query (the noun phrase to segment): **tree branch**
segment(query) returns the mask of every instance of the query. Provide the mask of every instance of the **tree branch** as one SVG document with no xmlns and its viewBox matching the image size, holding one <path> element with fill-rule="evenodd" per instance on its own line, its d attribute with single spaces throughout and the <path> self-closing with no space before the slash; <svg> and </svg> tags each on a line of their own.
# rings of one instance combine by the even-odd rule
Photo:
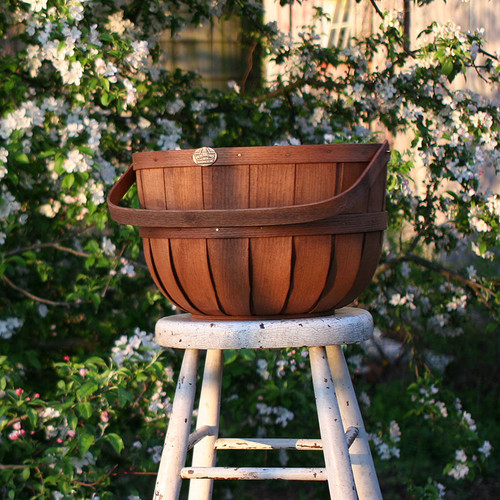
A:
<svg viewBox="0 0 500 500">
<path fill-rule="evenodd" d="M 52 248 L 75 255 L 80 257 L 85 258 L 89 257 L 89 254 L 72 249 L 73 248 L 63 246 L 57 243 L 40 243 L 8 252 L 4 255 L 9 256 L 19 254 L 27 251 L 34 250 L 38 250 L 42 248 Z"/>
<path fill-rule="evenodd" d="M 376 3 L 376 1 L 374 0 L 370 0 L 370 2 L 374 8 L 376 12 L 380 17 L 382 19 L 384 19 L 384 16 L 382 12 Z"/>
<path fill-rule="evenodd" d="M 58 301 L 54 301 L 37 296 L 28 291 L 23 289 L 15 284 L 9 279 L 4 275 L 2 279 L 8 286 L 31 299 L 41 303 L 53 306 L 57 306 L 70 307 L 79 302 L 71 303 Z"/>
<path fill-rule="evenodd" d="M 492 295 L 493 291 L 487 287 L 469 279 L 458 273 L 446 267 L 411 253 L 407 253 L 388 262 L 380 266 L 379 267 L 376 273 L 377 276 L 401 262 L 412 262 L 437 273 L 442 275 L 450 280 L 458 282 L 471 289 L 488 308 L 492 308 L 488 301 L 488 296 Z"/>
<path fill-rule="evenodd" d="M 93 483 L 88 483 L 82 482 L 75 480 L 73 481 L 77 484 L 84 487 L 92 487 L 97 485 L 101 483 L 111 476 L 118 467 L 118 465 L 114 465 L 113 468 L 100 479 Z"/>
</svg>

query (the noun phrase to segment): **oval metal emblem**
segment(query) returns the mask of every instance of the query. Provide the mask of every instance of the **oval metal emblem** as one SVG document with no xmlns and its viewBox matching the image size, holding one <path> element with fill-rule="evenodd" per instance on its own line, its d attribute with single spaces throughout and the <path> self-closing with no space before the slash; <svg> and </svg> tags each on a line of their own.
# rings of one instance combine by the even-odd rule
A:
<svg viewBox="0 0 500 500">
<path fill-rule="evenodd" d="M 193 160 L 197 165 L 204 166 L 209 166 L 215 163 L 217 159 L 217 154 L 215 150 L 209 147 L 203 147 L 194 151 L 193 156 Z"/>
</svg>

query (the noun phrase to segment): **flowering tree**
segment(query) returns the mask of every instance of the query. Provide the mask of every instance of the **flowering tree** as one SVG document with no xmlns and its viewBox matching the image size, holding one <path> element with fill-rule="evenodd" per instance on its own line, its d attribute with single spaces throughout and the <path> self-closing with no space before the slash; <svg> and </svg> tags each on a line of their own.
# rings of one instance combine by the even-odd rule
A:
<svg viewBox="0 0 500 500">
<path fill-rule="evenodd" d="M 494 102 L 452 85 L 472 70 L 498 92 L 499 54 L 487 53 L 481 33 L 464 33 L 451 23 L 444 26 L 434 23 L 419 37 L 419 46 L 409 51 L 398 12 L 380 13 L 380 31 L 363 39 L 353 39 L 347 49 L 321 47 L 314 27 L 305 27 L 298 40 L 291 41 L 272 24 L 263 24 L 260 2 L 212 1 L 5 0 L 0 6 L 0 33 L 6 42 L 0 61 L 0 279 L 0 366 L 0 482 L 4 498 L 137 498 L 150 492 L 163 433 L 173 391 L 172 374 L 179 364 L 174 352 L 158 352 L 149 333 L 155 321 L 172 310 L 153 286 L 142 260 L 137 230 L 110 222 L 104 195 L 130 161 L 132 151 L 186 147 L 316 143 L 378 140 L 378 135 L 406 136 L 408 147 L 395 148 L 391 158 L 388 200 L 390 222 L 384 254 L 374 282 L 358 303 L 371 311 L 380 330 L 378 348 L 354 349 L 350 355 L 380 471 L 390 458 L 393 483 L 381 483 L 389 499 L 411 494 L 418 498 L 443 498 L 445 488 L 461 489 L 463 481 L 481 473 L 492 446 L 444 374 L 443 365 L 459 355 L 457 339 L 497 330 L 499 295 L 494 258 L 498 254 L 500 198 L 485 185 L 483 170 L 499 173 L 499 114 Z M 235 387 L 225 403 L 234 416 L 226 425 L 269 434 L 303 428 L 310 408 L 306 354 L 299 351 L 260 354 L 245 351 L 226 353 L 226 387 Z M 225 92 L 208 90 L 199 76 L 181 71 L 170 72 L 159 67 L 159 36 L 169 30 L 173 37 L 185 26 L 203 24 L 222 16 L 240 17 L 251 23 L 250 39 L 280 70 L 277 79 L 245 92 L 234 82 Z M 381 384 L 398 367 L 405 385 Z M 414 454 L 422 458 L 416 470 L 407 464 Z M 237 399 L 238 387 L 245 387 L 246 401 Z M 396 345 L 396 355 L 391 357 L 385 346 Z M 415 169 L 424 172 L 417 183 Z"/>
</svg>

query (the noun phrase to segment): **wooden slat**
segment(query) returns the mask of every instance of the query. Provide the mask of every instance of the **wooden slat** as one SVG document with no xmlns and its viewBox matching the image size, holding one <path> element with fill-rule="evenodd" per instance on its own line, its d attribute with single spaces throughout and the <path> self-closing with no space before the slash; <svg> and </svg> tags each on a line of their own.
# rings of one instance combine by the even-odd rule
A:
<svg viewBox="0 0 500 500">
<path fill-rule="evenodd" d="M 294 164 L 283 164 L 277 165 L 259 164 L 250 166 L 250 189 L 249 208 L 256 208 L 281 207 L 295 205 L 295 173 L 296 169 Z"/>
<path fill-rule="evenodd" d="M 229 239 L 210 239 L 207 241 L 209 258 L 213 281 L 217 296 L 221 307 L 225 314 L 236 316 L 245 316 L 251 314 L 251 294 L 249 260 L 249 238 L 231 238 Z"/>
<path fill-rule="evenodd" d="M 140 171 L 141 187 L 141 192 L 144 205 L 145 208 L 150 209 L 164 210 L 166 208 L 164 183 L 163 178 L 163 172 L 159 170 Z"/>
<path fill-rule="evenodd" d="M 344 234 L 356 232 L 384 231 L 387 226 L 387 212 L 377 212 L 375 213 L 353 214 L 345 214 L 309 223 L 274 226 L 208 227 L 197 228 L 193 227 L 182 228 L 142 227 L 139 232 L 140 236 L 154 238 L 250 238 L 285 236 L 292 235 L 296 236 L 319 235 Z"/>
<path fill-rule="evenodd" d="M 219 315 L 223 313 L 219 307 L 211 276 L 210 266 L 208 261 L 207 244 L 205 239 L 174 239 L 170 241 L 171 261 L 179 286 L 197 309 L 203 313 L 209 315 Z"/>
<path fill-rule="evenodd" d="M 197 310 L 189 301 L 180 287 L 176 277 L 171 266 L 171 259 L 169 241 L 160 239 L 150 239 L 149 244 L 151 255 L 145 251 L 145 256 L 150 270 L 155 281 L 164 295 L 182 310 L 187 311 Z"/>
<path fill-rule="evenodd" d="M 309 450 L 314 451 L 323 449 L 322 443 L 321 439 L 308 439 L 286 438 L 220 438 L 216 440 L 215 447 L 216 449 L 225 450 L 275 450 L 279 449 L 298 450 Z"/>
<path fill-rule="evenodd" d="M 363 247 L 360 266 L 355 280 L 350 290 L 346 294 L 344 299 L 340 301 L 337 307 L 342 307 L 349 304 L 357 298 L 366 288 L 370 283 L 372 279 L 380 258 L 382 246 L 383 235 L 382 231 L 365 233 L 363 243 Z"/>
<path fill-rule="evenodd" d="M 352 287 L 346 294 L 345 298 L 339 303 L 339 308 L 349 304 L 359 296 L 366 288 L 369 285 L 378 264 L 380 258 L 383 240 L 383 231 L 367 232 L 364 236 L 363 247 L 360 266 L 356 279 Z M 375 181 L 370 191 L 364 207 L 358 207 L 364 209 L 368 212 L 377 212 L 385 209 L 386 186 L 386 172 L 384 168 Z"/>
<path fill-rule="evenodd" d="M 293 277 L 291 289 L 283 313 L 292 315 L 301 313 L 305 311 L 310 311 L 317 302 L 323 292 L 330 266 L 330 259 L 332 251 L 332 237 L 328 235 L 322 236 L 296 236 L 293 240 Z"/>
<path fill-rule="evenodd" d="M 259 315 L 279 314 L 284 306 L 289 292 L 291 281 L 293 241 L 291 236 L 287 237 L 255 238 L 251 240 L 250 249 L 250 261 L 252 296 L 252 313 Z M 285 206 L 294 204 L 295 180 L 295 165 L 286 164 L 284 165 L 251 165 L 250 170 L 250 195 L 249 202 L 250 208 L 261 207 Z"/>
<path fill-rule="evenodd" d="M 287 163 L 315 163 L 338 162 L 366 162 L 370 160 L 381 145 L 377 144 L 334 144 L 330 145 L 278 146 L 215 148 L 218 158 L 214 165 L 218 166 L 231 165 L 261 164 L 272 165 Z M 133 154 L 134 169 L 145 169 L 196 166 L 192 157 L 195 149 L 187 150 L 140 152 Z"/>
<path fill-rule="evenodd" d="M 325 235 L 321 236 L 295 236 L 293 242 L 293 275 L 292 284 L 284 313 L 289 314 L 295 314 L 311 310 L 320 297 L 325 285 L 330 266 L 332 249 L 331 236 Z M 329 164 L 301 164 L 296 166 L 295 199 L 296 204 L 311 203 L 332 197 L 336 193 L 337 171 L 337 164 L 327 163 Z"/>
<path fill-rule="evenodd" d="M 200 210 L 204 208 L 204 198 L 202 180 L 202 167 L 194 166 L 189 168 L 174 168 L 163 170 L 165 188 L 166 206 L 169 210 Z M 146 172 L 154 171 L 153 169 Z"/>
<path fill-rule="evenodd" d="M 315 481 L 327 481 L 327 474 L 325 468 L 289 468 L 229 467 L 184 467 L 181 471 L 181 477 L 184 479 L 211 479 L 228 480 L 232 479 L 237 480 L 262 480 Z"/>
<path fill-rule="evenodd" d="M 292 237 L 271 238 L 255 238 L 250 241 L 250 258 L 252 274 L 251 280 L 252 294 L 252 313 L 256 315 L 279 315 L 284 306 L 290 287 L 292 263 Z"/>
<path fill-rule="evenodd" d="M 204 209 L 224 209 L 249 208 L 249 192 L 250 174 L 248 165 L 240 165 L 229 168 L 215 166 L 203 168 Z"/>
<path fill-rule="evenodd" d="M 143 247 L 145 259 L 152 278 L 158 288 L 165 297 L 173 304 L 179 306 L 172 298 L 165 288 L 155 266 L 152 254 L 151 243 L 149 238 L 143 238 Z"/>
<path fill-rule="evenodd" d="M 315 202 L 330 198 L 336 194 L 337 170 L 337 163 L 319 163 L 317 164 L 305 163 L 296 165 L 295 204 L 302 204 Z"/>
<path fill-rule="evenodd" d="M 313 312 L 328 311 L 338 307 L 339 301 L 343 299 L 347 290 L 351 289 L 354 283 L 359 268 L 361 255 L 363 244 L 363 234 L 346 234 L 340 235 L 332 236 L 334 243 L 334 250 L 333 261 L 322 298 L 319 301 Z"/>
<path fill-rule="evenodd" d="M 355 183 L 361 176 L 367 165 L 366 163 L 344 163 L 341 189 L 341 193 L 345 191 L 355 184 Z M 367 204 L 367 199 L 360 199 L 354 206 L 349 209 L 349 213 L 356 213 L 365 212 Z"/>
<path fill-rule="evenodd" d="M 249 238 L 232 238 L 230 239 L 207 239 L 208 258 L 216 294 L 222 310 L 229 315 L 251 315 L 250 305 L 251 299 L 249 261 Z M 218 167 L 204 167 L 203 172 L 204 209 L 218 209 L 249 208 L 249 190 L 250 174 L 248 165 L 240 165 L 232 168 Z"/>
</svg>

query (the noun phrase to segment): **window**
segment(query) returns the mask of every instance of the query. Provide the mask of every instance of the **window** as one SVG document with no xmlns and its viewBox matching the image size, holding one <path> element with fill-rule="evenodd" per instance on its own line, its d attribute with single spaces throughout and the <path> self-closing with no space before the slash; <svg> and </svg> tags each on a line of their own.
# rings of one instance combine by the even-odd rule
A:
<svg viewBox="0 0 500 500">
<path fill-rule="evenodd" d="M 346 47 L 353 34 L 353 29 L 352 0 L 336 0 L 332 2 L 327 2 L 328 6 L 328 11 L 324 9 L 330 14 L 331 20 L 328 42 L 328 47 Z"/>
<path fill-rule="evenodd" d="M 167 32 L 162 38 L 160 42 L 163 51 L 161 63 L 166 69 L 173 70 L 177 68 L 190 71 L 196 71 L 200 73 L 208 87 L 222 89 L 227 88 L 227 83 L 232 80 L 240 84 L 244 78 L 249 81 L 258 76 L 259 63 L 254 65 L 251 77 L 247 79 L 250 62 L 249 57 L 255 56 L 248 44 L 242 43 L 242 34 L 243 30 L 241 21 L 235 18 L 224 20 L 216 20 L 211 24 L 200 27 L 189 26 L 173 39 Z"/>
</svg>

